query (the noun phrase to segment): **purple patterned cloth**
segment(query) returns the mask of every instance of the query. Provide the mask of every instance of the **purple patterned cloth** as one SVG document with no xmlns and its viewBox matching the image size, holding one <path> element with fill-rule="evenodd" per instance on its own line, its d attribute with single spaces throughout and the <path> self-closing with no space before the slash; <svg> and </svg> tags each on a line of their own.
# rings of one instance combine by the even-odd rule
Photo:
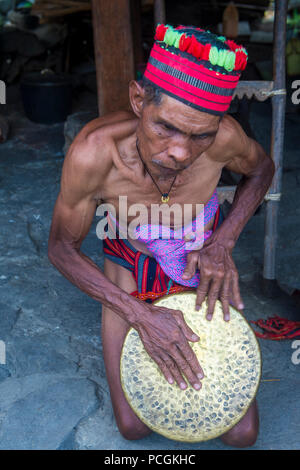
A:
<svg viewBox="0 0 300 470">
<path fill-rule="evenodd" d="M 192 250 L 200 250 L 205 240 L 211 236 L 212 230 L 204 232 L 203 228 L 215 215 L 218 209 L 219 205 L 217 190 L 215 190 L 211 198 L 194 220 L 190 224 L 179 230 L 173 230 L 161 225 L 143 225 L 135 229 L 135 238 L 146 244 L 147 248 L 167 275 L 176 282 L 183 285 L 191 287 L 198 287 L 200 280 L 199 271 L 189 280 L 181 279 L 186 265 L 188 252 Z M 153 236 L 156 235 L 155 240 Z"/>
</svg>

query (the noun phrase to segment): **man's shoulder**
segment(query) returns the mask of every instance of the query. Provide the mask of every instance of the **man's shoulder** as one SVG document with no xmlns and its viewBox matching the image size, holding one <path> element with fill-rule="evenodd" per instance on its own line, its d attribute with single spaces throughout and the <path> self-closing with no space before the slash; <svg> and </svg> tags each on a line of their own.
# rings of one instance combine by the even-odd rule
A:
<svg viewBox="0 0 300 470">
<path fill-rule="evenodd" d="M 136 119 L 133 113 L 125 111 L 119 111 L 121 112 L 116 112 L 103 116 L 94 119 L 85 124 L 75 138 L 72 144 L 73 148 L 81 147 L 81 149 L 85 148 L 95 150 L 98 144 L 103 145 L 110 144 L 119 138 L 122 138 L 122 135 L 126 133 L 127 128 L 130 127 L 131 122 Z"/>
<path fill-rule="evenodd" d="M 249 138 L 237 120 L 229 114 L 225 114 L 222 119 L 220 123 L 219 130 L 216 139 L 216 147 L 217 151 L 222 148 L 222 159 L 227 160 L 235 156 L 240 155 L 247 151 L 247 148 L 249 144 Z"/>
<path fill-rule="evenodd" d="M 123 111 L 109 114 L 105 116 L 94 119 L 85 125 L 76 136 L 69 148 L 66 159 L 68 161 L 85 172 L 102 171 L 109 168 L 113 162 L 113 156 L 116 143 L 127 135 L 133 126 L 134 117 L 133 113 Z"/>
</svg>

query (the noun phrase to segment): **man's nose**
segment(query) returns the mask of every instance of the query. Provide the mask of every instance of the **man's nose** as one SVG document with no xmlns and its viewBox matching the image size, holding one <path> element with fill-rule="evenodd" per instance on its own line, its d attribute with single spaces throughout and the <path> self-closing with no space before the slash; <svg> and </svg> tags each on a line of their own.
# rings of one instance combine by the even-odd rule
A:
<svg viewBox="0 0 300 470">
<path fill-rule="evenodd" d="M 169 157 L 174 159 L 178 164 L 183 163 L 185 163 L 191 160 L 192 155 L 191 154 L 190 144 L 189 143 L 188 138 L 183 137 L 179 137 L 177 138 L 172 140 L 169 145 L 168 150 Z"/>
</svg>

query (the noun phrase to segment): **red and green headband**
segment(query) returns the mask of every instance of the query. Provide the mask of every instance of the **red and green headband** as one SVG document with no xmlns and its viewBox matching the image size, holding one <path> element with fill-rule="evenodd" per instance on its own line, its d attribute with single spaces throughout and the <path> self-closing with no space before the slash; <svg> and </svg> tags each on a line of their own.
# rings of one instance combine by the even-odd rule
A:
<svg viewBox="0 0 300 470">
<path fill-rule="evenodd" d="M 223 115 L 229 107 L 236 86 L 242 72 L 246 68 L 248 55 L 244 47 L 237 44 L 233 41 L 204 30 L 200 28 L 180 26 L 176 28 L 168 25 L 158 25 L 156 29 L 155 40 L 144 75 L 144 79 L 160 89 L 165 93 L 201 111 L 217 115 Z"/>
</svg>

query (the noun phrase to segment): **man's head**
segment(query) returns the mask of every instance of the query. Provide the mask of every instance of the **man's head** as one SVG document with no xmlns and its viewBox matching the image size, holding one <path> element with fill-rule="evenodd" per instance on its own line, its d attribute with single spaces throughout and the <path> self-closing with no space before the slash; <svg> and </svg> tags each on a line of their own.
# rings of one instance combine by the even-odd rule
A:
<svg viewBox="0 0 300 470">
<path fill-rule="evenodd" d="M 143 79 L 141 83 L 130 82 L 130 97 L 133 110 L 140 120 L 137 132 L 143 156 L 152 167 L 166 174 L 182 170 L 188 166 L 213 143 L 217 133 L 220 120 L 228 108 L 241 73 L 247 63 L 247 54 L 244 48 L 225 38 L 197 28 L 181 26 L 175 29 L 170 26 L 159 25 L 156 31 L 155 40 Z"/>
</svg>

